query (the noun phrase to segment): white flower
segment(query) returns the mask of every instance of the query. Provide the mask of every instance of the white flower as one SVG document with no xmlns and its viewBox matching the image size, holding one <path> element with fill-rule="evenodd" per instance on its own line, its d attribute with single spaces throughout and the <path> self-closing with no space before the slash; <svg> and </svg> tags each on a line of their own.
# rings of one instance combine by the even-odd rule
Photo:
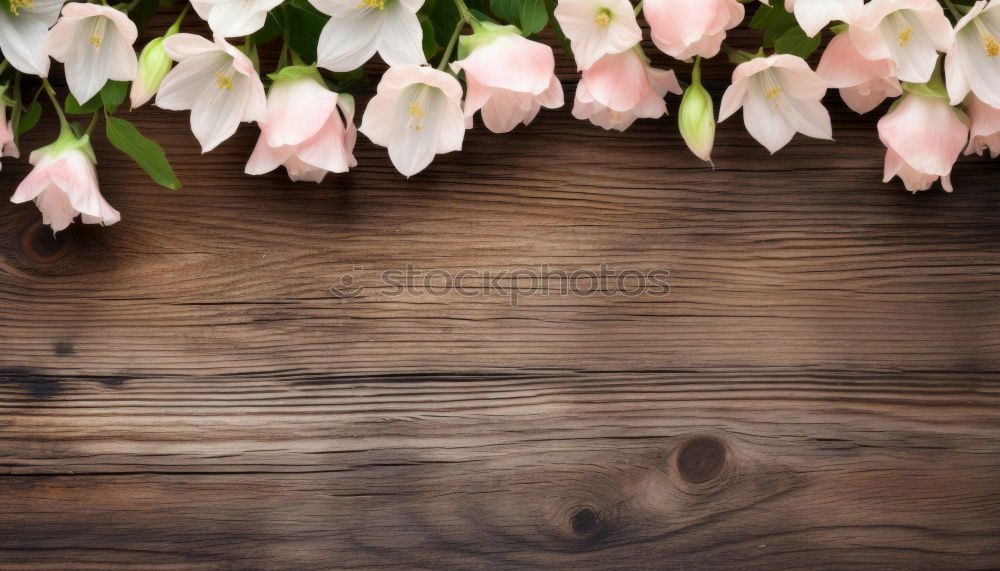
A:
<svg viewBox="0 0 1000 571">
<path fill-rule="evenodd" d="M 979 0 L 972 8 L 956 25 L 954 41 L 947 53 L 945 64 L 948 91 L 953 105 L 961 103 L 971 90 L 980 100 L 994 107 L 1000 108 L 1000 2 Z"/>
<path fill-rule="evenodd" d="M 13 67 L 24 73 L 47 77 L 50 63 L 49 58 L 42 49 L 42 44 L 49 29 L 58 19 L 64 0 L 5 0 L 0 6 L 7 6 L 7 9 L 0 7 L 0 51 Z"/>
<path fill-rule="evenodd" d="M 831 117 L 821 102 L 827 88 L 825 81 L 812 71 L 802 58 L 787 54 L 779 54 L 764 58 L 756 58 L 741 64 L 734 70 L 732 84 L 724 94 L 720 107 L 719 122 L 723 121 L 743 106 L 744 123 L 749 133 L 773 154 L 785 146 L 797 132 L 819 139 L 832 139 Z"/>
<path fill-rule="evenodd" d="M 61 18 L 49 32 L 43 43 L 42 50 L 54 59 L 64 63 L 69 90 L 80 103 L 86 102 L 99 92 L 108 80 L 131 81 L 137 73 L 137 57 L 132 47 L 138 34 L 135 24 L 124 13 L 107 6 L 85 3 L 69 3 L 64 6 Z"/>
<path fill-rule="evenodd" d="M 359 130 L 376 144 L 387 147 L 392 162 L 399 172 L 408 177 L 418 173 L 429 165 L 435 155 L 461 150 L 465 129 L 465 119 L 461 104 L 462 87 L 452 75 L 424 66 L 409 65 L 390 68 L 382 77 L 375 96 L 368 104 Z"/>
<path fill-rule="evenodd" d="M 163 80 L 156 98 L 156 106 L 172 110 L 191 110 L 191 127 L 204 152 L 208 152 L 235 133 L 240 122 L 262 121 L 266 114 L 266 96 L 262 83 L 249 57 L 217 35 L 214 43 L 197 35 L 181 33 L 167 38 L 163 45 L 167 55 L 179 63 Z"/>
<path fill-rule="evenodd" d="M 282 0 L 192 0 L 191 4 L 200 17 L 208 23 L 214 34 L 224 37 L 234 37 L 252 34 L 264 26 L 268 12 L 279 5 Z"/>
<path fill-rule="evenodd" d="M 310 0 L 316 8 L 331 17 L 322 30 L 317 47 L 318 59 L 317 65 L 335 72 L 349 71 L 358 68 L 371 58 L 377 51 L 384 61 L 391 66 L 426 63 L 422 45 L 422 31 L 417 14 L 424 0 Z"/>
<path fill-rule="evenodd" d="M 618 54 L 630 49 L 643 38 L 632 5 L 628 0 L 561 0 L 555 9 L 554 14 L 563 32 L 570 41 L 579 70 L 587 69 L 603 56 L 609 54 Z"/>
<path fill-rule="evenodd" d="M 821 32 L 823 28 L 831 22 L 837 20 L 849 23 L 859 16 L 863 5 L 863 0 L 786 0 L 785 5 L 786 10 L 793 13 L 798 23 L 810 38 Z"/>
<path fill-rule="evenodd" d="M 923 83 L 930 79 L 938 60 L 938 51 L 945 52 L 952 43 L 952 27 L 937 0 L 874 0 L 864 6 L 860 15 L 850 25 L 849 32 L 852 43 L 865 58 L 872 60 L 891 59 L 896 67 L 898 80 L 906 82 Z"/>
<path fill-rule="evenodd" d="M 43 223 L 51 226 L 54 232 L 65 229 L 77 215 L 82 214 L 82 223 L 110 225 L 120 221 L 120 215 L 101 195 L 94 165 L 96 161 L 88 136 L 76 137 L 68 128 L 64 128 L 58 139 L 54 143 L 33 152 L 28 161 L 35 166 L 25 179 L 20 183 L 11 199 L 14 204 L 33 200 L 43 216 Z"/>
</svg>

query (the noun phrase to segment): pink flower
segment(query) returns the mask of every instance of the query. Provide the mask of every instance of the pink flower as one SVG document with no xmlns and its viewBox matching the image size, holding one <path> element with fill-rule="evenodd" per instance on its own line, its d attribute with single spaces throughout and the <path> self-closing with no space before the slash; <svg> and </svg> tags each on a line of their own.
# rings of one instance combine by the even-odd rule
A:
<svg viewBox="0 0 1000 571">
<path fill-rule="evenodd" d="M 33 152 L 28 160 L 35 167 L 20 184 L 11 199 L 14 204 L 33 200 L 43 216 L 43 223 L 51 226 L 54 232 L 64 230 L 79 213 L 84 223 L 110 225 L 120 221 L 120 214 L 106 202 L 100 192 L 94 165 L 96 160 L 87 135 L 77 138 L 67 127 L 55 142 Z"/>
<path fill-rule="evenodd" d="M 643 4 L 643 13 L 650 26 L 652 38 L 657 48 L 676 59 L 688 60 L 696 56 L 710 58 L 717 54 L 728 30 L 738 25 L 744 17 L 744 7 L 736 0 L 646 0 Z"/>
<path fill-rule="evenodd" d="M 968 146 L 965 151 L 966 155 L 974 154 L 982 155 L 989 149 L 992 158 L 1000 157 L 1000 110 L 985 103 L 973 95 L 966 100 L 966 107 L 971 123 L 971 136 Z"/>
<path fill-rule="evenodd" d="M 501 26 L 487 22 L 482 24 L 483 29 L 470 36 L 463 36 L 460 40 L 463 51 L 469 50 L 468 56 L 450 64 L 455 73 L 464 70 L 467 84 L 464 112 L 469 126 L 474 114 L 481 110 L 482 119 L 487 128 L 496 133 L 510 132 L 518 123 L 529 124 L 541 107 L 556 108 L 563 105 L 563 94 L 561 85 L 554 73 L 554 57 L 551 47 L 524 38 L 515 26 Z"/>
<path fill-rule="evenodd" d="M 6 86 L 0 86 L 0 156 L 19 157 L 19 152 L 15 143 L 15 139 L 12 122 L 6 120 L 6 104 L 3 98 L 4 91 L 6 90 Z"/>
<path fill-rule="evenodd" d="M 667 92 L 678 94 L 682 93 L 674 72 L 656 69 L 649 66 L 649 62 L 638 45 L 622 53 L 606 55 L 588 69 L 584 70 L 576 92 L 573 114 L 577 119 L 588 119 L 594 124 L 608 130 L 624 131 L 638 118 L 658 118 L 667 113 L 664 97 Z"/>
<path fill-rule="evenodd" d="M 944 190 L 953 191 L 950 176 L 953 165 L 968 141 L 969 129 L 946 99 L 908 93 L 897 106 L 879 121 L 878 128 L 880 138 L 887 148 L 883 182 L 887 182 L 898 175 L 903 181 L 907 190 L 914 192 L 928 189 L 940 176 Z"/>
<path fill-rule="evenodd" d="M 350 95 L 339 95 L 327 89 L 320 75 L 313 66 L 288 66 L 272 76 L 273 82 L 268 95 L 266 118 L 260 125 L 261 134 L 244 172 L 253 175 L 265 174 L 284 164 L 291 180 L 321 182 L 328 172 L 346 172 L 357 163 L 352 153 L 357 132 L 353 123 L 354 101 Z"/>
<path fill-rule="evenodd" d="M 878 106 L 886 97 L 897 97 L 903 93 L 898 80 L 894 77 L 892 61 L 887 59 L 877 60 L 869 60 L 863 57 L 854 46 L 848 33 L 841 33 L 832 39 L 824 52 L 817 68 L 816 73 L 826 81 L 829 87 L 839 89 L 841 97 L 850 108 L 860 114 L 864 114 Z"/>
<path fill-rule="evenodd" d="M 574 57 L 580 70 L 587 69 L 604 55 L 624 52 L 642 40 L 642 33 L 637 22 L 632 4 L 627 0 L 560 0 L 554 11 L 555 16 L 566 37 L 570 40 Z"/>
<path fill-rule="evenodd" d="M 386 71 L 378 85 L 376 94 L 369 102 L 364 113 L 360 130 L 375 144 L 387 147 L 390 159 L 399 172 L 408 177 L 420 172 L 431 163 L 435 155 L 461 150 L 464 138 L 466 121 L 462 108 L 462 87 L 452 75 L 426 66 L 406 65 L 391 67 Z"/>
<path fill-rule="evenodd" d="M 785 146 L 797 132 L 819 139 L 832 139 L 832 128 L 829 114 L 821 102 L 827 88 L 825 81 L 809 68 L 808 64 L 800 57 L 787 54 L 779 54 L 764 58 L 756 58 L 741 64 L 734 71 L 732 84 L 725 93 L 720 108 L 719 122 L 723 121 L 742 107 L 745 125 L 749 133 L 773 154 Z"/>
<path fill-rule="evenodd" d="M 858 51 L 867 59 L 875 60 L 890 59 L 895 63 L 898 80 L 916 83 L 924 83 L 930 79 L 938 59 L 938 51 L 945 52 L 952 43 L 952 27 L 937 0 L 874 0 L 864 6 L 859 17 L 852 21 L 849 30 L 851 39 Z"/>
<path fill-rule="evenodd" d="M 954 41 L 947 53 L 945 64 L 948 91 L 953 105 L 960 104 L 971 90 L 977 98 L 994 107 L 1000 107 L 1000 2 L 992 0 L 988 3 L 983 0 L 979 0 L 971 9 L 956 25 L 955 30 Z"/>
</svg>

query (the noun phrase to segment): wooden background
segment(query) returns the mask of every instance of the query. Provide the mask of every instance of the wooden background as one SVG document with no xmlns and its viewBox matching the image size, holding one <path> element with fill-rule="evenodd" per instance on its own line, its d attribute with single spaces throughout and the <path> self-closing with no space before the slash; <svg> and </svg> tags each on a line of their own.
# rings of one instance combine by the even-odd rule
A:
<svg viewBox="0 0 1000 571">
<path fill-rule="evenodd" d="M 210 155 L 200 156 L 185 114 L 143 109 L 130 116 L 142 131 L 163 143 L 185 186 L 180 192 L 159 188 L 99 137 L 101 187 L 124 221 L 110 228 L 75 225 L 53 241 L 31 205 L 0 207 L 0 568 L 136 568 L 529 567 L 1000 567 L 1000 225 L 997 163 L 972 158 L 957 165 L 952 196 L 937 189 L 916 196 L 880 182 L 883 152 L 873 126 L 880 112 L 860 119 L 829 94 L 837 144 L 801 138 L 772 158 L 743 132 L 740 116 L 720 125 L 714 172 L 687 153 L 673 119 L 639 122 L 624 135 L 571 119 L 569 105 L 505 136 L 469 131 L 463 152 L 442 157 L 409 181 L 394 172 L 383 150 L 360 138 L 357 170 L 319 185 L 287 182 L 283 171 L 255 178 L 240 175 L 257 133 L 249 126 Z M 669 270 L 670 296 L 526 296 L 514 307 L 503 295 L 379 295 L 379 271 L 398 268 L 495 271 L 524 268 L 598 269 L 603 262 L 614 269 Z M 7 196 L 27 171 L 23 161 L 4 160 L 0 191 Z M 339 299 L 329 290 L 348 274 L 365 289 L 357 298 Z M 707 74 L 718 97 L 729 67 L 720 61 Z M 31 133 L 27 148 L 53 137 L 51 126 Z M 568 101 L 572 98 L 571 66 L 563 59 Z"/>
</svg>

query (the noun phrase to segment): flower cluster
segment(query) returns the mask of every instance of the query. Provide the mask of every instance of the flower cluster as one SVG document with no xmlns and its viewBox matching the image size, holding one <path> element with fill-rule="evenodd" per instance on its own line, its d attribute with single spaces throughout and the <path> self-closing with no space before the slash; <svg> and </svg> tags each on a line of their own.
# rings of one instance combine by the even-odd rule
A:
<svg viewBox="0 0 1000 571">
<path fill-rule="evenodd" d="M 886 149 L 884 181 L 899 177 L 909 191 L 927 190 L 937 181 L 950 192 L 952 168 L 961 153 L 1000 156 L 1000 0 L 639 0 L 503 0 L 189 0 L 171 26 L 136 53 L 136 43 L 160 0 L 133 0 L 123 5 L 55 0 L 1 0 L 0 23 L 0 156 L 17 158 L 19 138 L 39 121 L 41 92 L 50 99 L 61 126 L 56 142 L 29 153 L 34 168 L 15 190 L 12 202 L 33 201 L 54 231 L 65 229 L 78 215 L 84 223 L 114 224 L 121 216 L 101 195 L 90 137 L 103 117 L 107 139 L 163 186 L 180 187 L 162 149 L 115 113 L 128 97 L 131 110 L 150 102 L 163 109 L 190 112 L 190 129 L 206 153 L 228 140 L 243 123 L 256 123 L 261 133 L 244 170 L 255 176 L 283 167 L 292 180 L 317 181 L 355 167 L 354 147 L 358 132 L 387 150 L 393 166 L 407 178 L 421 172 L 440 154 L 460 150 L 477 114 L 487 130 L 502 134 L 531 123 L 541 110 L 564 106 L 564 87 L 556 76 L 553 46 L 533 38 L 549 25 L 580 73 L 572 104 L 572 116 L 608 130 L 626 131 L 637 119 L 658 119 L 667 114 L 667 93 L 679 95 L 678 131 L 694 155 L 711 164 L 717 121 L 724 121 L 741 110 L 747 132 L 773 154 L 799 134 L 819 139 L 833 139 L 831 120 L 822 100 L 833 87 L 851 110 L 865 115 L 893 99 L 877 128 Z M 715 101 L 701 80 L 701 60 L 725 54 L 735 67 L 716 114 Z M 652 47 L 691 67 L 686 89 L 673 71 L 652 66 L 639 19 L 647 22 Z M 354 94 L 367 86 L 366 65 L 376 56 L 388 65 L 356 126 Z M 750 28 L 762 32 L 762 46 L 755 53 L 732 48 L 726 35 L 748 18 Z M 262 75 L 259 50 L 273 42 L 281 46 L 274 72 Z M 52 60 L 61 63 L 68 93 L 62 102 L 48 79 Z M 212 39 L 180 30 L 190 9 L 210 28 Z M 814 70 L 806 61 L 825 44 Z M 91 116 L 86 128 L 66 115 Z M 33 98 L 29 87 L 32 75 L 41 79 Z"/>
</svg>

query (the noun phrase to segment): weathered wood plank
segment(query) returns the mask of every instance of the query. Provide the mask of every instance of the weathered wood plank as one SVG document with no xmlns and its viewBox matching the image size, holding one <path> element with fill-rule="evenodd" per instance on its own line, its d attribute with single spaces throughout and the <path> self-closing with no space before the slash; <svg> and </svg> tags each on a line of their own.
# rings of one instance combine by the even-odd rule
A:
<svg viewBox="0 0 1000 571">
<path fill-rule="evenodd" d="M 6 379 L 0 401 L 2 476 L 0 502 L 0 555 L 9 565 L 58 563 L 317 568 L 336 566 L 579 566 L 629 568 L 646 565 L 683 567 L 892 564 L 903 567 L 994 567 L 1000 564 L 1000 456 L 996 455 L 1000 386 L 992 374 L 801 374 L 785 371 L 699 373 L 634 373 L 316 378 L 293 376 L 120 379 Z"/>
</svg>

